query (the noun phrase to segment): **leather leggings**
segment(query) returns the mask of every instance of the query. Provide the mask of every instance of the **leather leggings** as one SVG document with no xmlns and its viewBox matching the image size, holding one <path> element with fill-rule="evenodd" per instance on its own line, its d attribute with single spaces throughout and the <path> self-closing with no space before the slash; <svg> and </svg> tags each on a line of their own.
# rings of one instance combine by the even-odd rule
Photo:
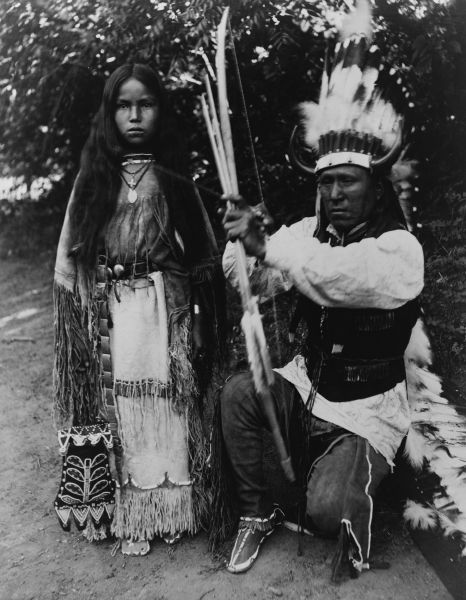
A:
<svg viewBox="0 0 466 600">
<path fill-rule="evenodd" d="M 372 498 L 380 482 L 389 471 L 389 465 L 381 455 L 375 452 L 365 439 L 313 417 L 309 455 L 304 457 L 303 402 L 294 386 L 276 373 L 275 380 L 271 390 L 281 431 L 292 460 L 295 471 L 304 469 L 307 476 L 307 494 L 306 512 L 316 530 L 328 535 L 337 534 L 343 522 L 350 523 L 355 539 L 359 540 L 362 551 L 358 561 L 367 561 L 370 546 L 370 529 L 372 517 Z M 221 403 L 222 426 L 225 444 L 234 475 L 241 517 L 263 518 L 269 516 L 272 509 L 264 481 L 262 456 L 263 450 L 263 430 L 268 428 L 261 402 L 257 396 L 249 373 L 239 373 L 228 380 L 222 392 Z"/>
</svg>

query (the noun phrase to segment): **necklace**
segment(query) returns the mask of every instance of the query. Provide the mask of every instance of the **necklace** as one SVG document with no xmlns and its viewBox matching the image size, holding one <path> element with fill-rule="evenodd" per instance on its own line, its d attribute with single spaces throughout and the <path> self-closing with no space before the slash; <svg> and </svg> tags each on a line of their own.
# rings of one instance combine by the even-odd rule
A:
<svg viewBox="0 0 466 600">
<path fill-rule="evenodd" d="M 154 162 L 154 158 L 152 154 L 144 154 L 135 154 L 127 155 L 123 157 L 122 167 L 132 164 L 146 164 L 149 162 Z"/>
<path fill-rule="evenodd" d="M 136 189 L 141 180 L 147 171 L 152 161 L 147 161 L 147 163 L 145 164 L 135 172 L 130 174 L 129 180 L 126 179 L 124 175 L 120 171 L 120 176 L 129 189 L 127 199 L 130 204 L 133 204 L 137 201 L 138 197 Z M 137 175 L 140 174 L 137 180 L 135 179 L 135 175 Z M 128 171 L 125 170 L 125 173 L 129 174 Z"/>
<path fill-rule="evenodd" d="M 127 168 L 126 164 L 122 164 L 121 168 L 123 172 L 130 176 L 130 180 L 132 176 L 133 178 L 137 175 L 142 171 L 143 171 L 147 162 L 144 162 L 141 166 L 132 171 Z M 136 163 L 131 163 L 129 164 L 133 165 Z"/>
</svg>

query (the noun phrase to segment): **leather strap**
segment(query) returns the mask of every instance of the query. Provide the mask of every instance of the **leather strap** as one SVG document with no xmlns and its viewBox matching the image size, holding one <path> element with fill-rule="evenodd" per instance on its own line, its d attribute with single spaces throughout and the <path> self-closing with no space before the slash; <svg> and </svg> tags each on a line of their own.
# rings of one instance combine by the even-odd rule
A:
<svg viewBox="0 0 466 600">
<path fill-rule="evenodd" d="M 150 273 L 157 270 L 150 260 L 135 261 L 127 263 L 120 263 L 116 262 L 113 264 L 106 259 L 103 255 L 100 259 L 102 263 L 102 266 L 106 267 L 106 277 L 110 280 L 128 279 L 145 277 Z"/>
<path fill-rule="evenodd" d="M 118 435 L 118 426 L 113 389 L 113 377 L 111 356 L 109 330 L 112 326 L 108 308 L 108 293 L 110 284 L 107 277 L 106 267 L 98 267 L 97 276 L 97 291 L 99 307 L 98 313 L 100 341 L 100 356 L 107 412 L 107 420 L 109 424 L 113 440 L 113 456 L 110 454 L 110 463 L 114 478 L 122 482 L 122 448 L 121 441 Z"/>
<path fill-rule="evenodd" d="M 107 416 L 113 436 L 117 437 L 117 423 L 115 411 L 115 406 L 113 392 L 113 376 L 110 349 L 109 324 L 108 304 L 106 298 L 101 301 L 99 313 L 100 352 L 102 370 L 107 410 Z"/>
</svg>

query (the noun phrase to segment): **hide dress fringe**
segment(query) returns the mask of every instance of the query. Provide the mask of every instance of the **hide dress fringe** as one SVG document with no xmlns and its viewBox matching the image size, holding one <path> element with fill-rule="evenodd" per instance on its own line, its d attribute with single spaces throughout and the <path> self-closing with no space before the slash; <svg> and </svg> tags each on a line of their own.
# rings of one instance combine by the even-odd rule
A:
<svg viewBox="0 0 466 600">
<path fill-rule="evenodd" d="M 151 540 L 156 535 L 180 532 L 196 533 L 200 525 L 200 519 L 193 506 L 193 481 L 189 465 L 189 442 L 191 436 L 194 445 L 204 445 L 198 430 L 194 435 L 189 418 L 194 413 L 189 408 L 198 394 L 190 354 L 190 314 L 184 311 L 172 326 L 174 330 L 169 344 L 167 314 L 162 273 L 157 272 L 149 275 L 150 286 L 145 280 L 139 280 L 141 286 L 136 287 L 117 283 L 119 301 L 110 291 L 109 304 L 110 314 L 113 325 L 110 331 L 112 361 L 114 374 L 114 393 L 119 436 L 123 447 L 122 480 L 116 494 L 116 507 L 111 531 L 119 538 Z"/>
<path fill-rule="evenodd" d="M 106 228 L 105 235 L 104 267 L 109 274 L 104 294 L 97 291 L 94 271 L 86 272 L 71 251 L 73 239 L 69 216 L 73 195 L 70 201 L 58 249 L 55 276 L 55 363 L 54 367 L 55 419 L 58 428 L 89 424 L 99 419 L 111 419 L 109 396 L 113 400 L 116 423 L 110 425 L 115 438 L 112 474 L 117 483 L 111 532 L 119 538 L 151 540 L 154 536 L 185 532 L 193 534 L 206 525 L 210 503 L 207 472 L 208 444 L 202 427 L 198 378 L 192 363 L 192 290 L 210 286 L 219 265 L 219 257 L 209 222 L 199 234 L 205 247 L 204 258 L 190 268 L 184 267 L 183 246 L 171 222 L 166 200 L 160 186 L 155 168 L 150 167 L 140 182 L 137 202 L 129 205 L 125 189 L 120 192 L 115 211 Z M 102 302 L 107 305 L 112 377 L 109 387 L 100 354 L 99 311 Z M 147 270 L 137 276 L 114 277 L 111 270 L 114 265 L 122 264 L 133 274 L 132 265 L 147 263 Z M 102 539 L 105 533 L 91 522 L 85 531 L 90 539 Z"/>
</svg>

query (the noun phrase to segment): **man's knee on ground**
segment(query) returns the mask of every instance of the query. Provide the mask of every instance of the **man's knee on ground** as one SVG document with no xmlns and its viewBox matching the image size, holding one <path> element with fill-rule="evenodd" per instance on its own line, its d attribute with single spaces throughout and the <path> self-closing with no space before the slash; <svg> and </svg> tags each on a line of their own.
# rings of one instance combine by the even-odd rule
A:
<svg viewBox="0 0 466 600">
<path fill-rule="evenodd" d="M 306 514 L 311 519 L 313 527 L 323 534 L 330 536 L 336 535 L 339 531 L 342 517 L 342 499 L 337 495 L 330 494 L 324 490 L 320 491 L 311 489 L 307 490 Z"/>
<path fill-rule="evenodd" d="M 314 464 L 308 481 L 307 492 L 307 514 L 311 519 L 315 527 L 322 533 L 326 535 L 334 535 L 339 531 L 342 518 L 346 517 L 352 506 L 358 506 L 360 499 L 357 490 L 362 486 L 363 493 L 368 478 L 363 480 L 360 485 L 358 480 L 359 470 L 356 461 L 358 442 L 355 436 L 348 436 L 340 439 Z M 367 461 L 363 465 L 363 471 L 367 472 Z M 368 501 L 366 494 L 364 501 Z"/>
</svg>

